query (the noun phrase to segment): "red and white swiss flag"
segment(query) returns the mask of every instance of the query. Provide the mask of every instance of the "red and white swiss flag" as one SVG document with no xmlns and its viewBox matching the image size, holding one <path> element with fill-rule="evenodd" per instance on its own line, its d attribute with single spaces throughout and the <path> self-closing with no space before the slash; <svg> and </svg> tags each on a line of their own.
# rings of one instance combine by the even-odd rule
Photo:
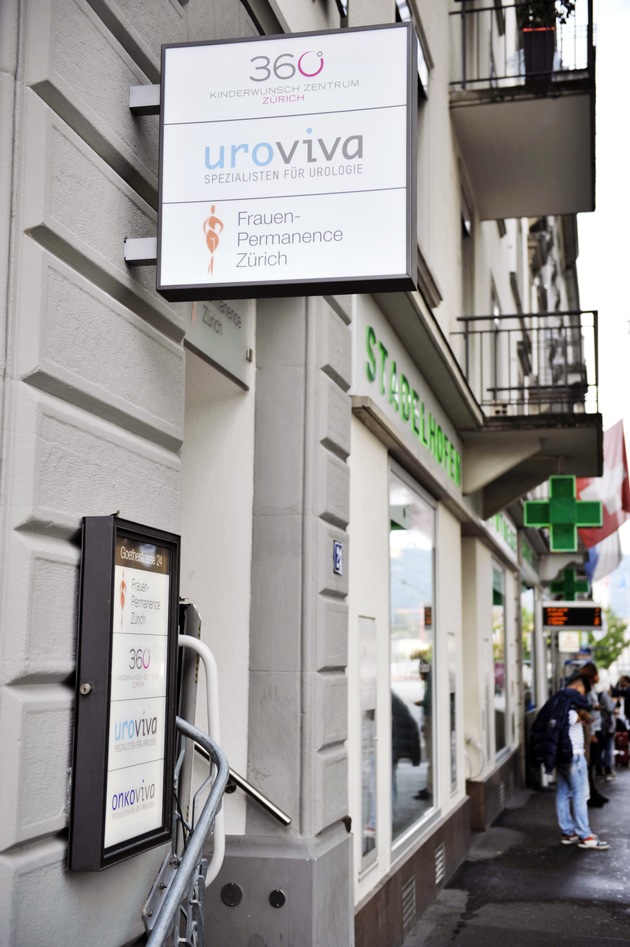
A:
<svg viewBox="0 0 630 947">
<path fill-rule="evenodd" d="M 604 462 L 603 476 L 599 478 L 576 478 L 576 494 L 578 500 L 601 500 L 603 509 L 603 525 L 598 528 L 579 528 L 579 535 L 586 547 L 591 547 L 599 543 L 617 530 L 630 516 L 630 486 L 623 428 L 623 422 L 621 420 L 603 434 Z"/>
</svg>

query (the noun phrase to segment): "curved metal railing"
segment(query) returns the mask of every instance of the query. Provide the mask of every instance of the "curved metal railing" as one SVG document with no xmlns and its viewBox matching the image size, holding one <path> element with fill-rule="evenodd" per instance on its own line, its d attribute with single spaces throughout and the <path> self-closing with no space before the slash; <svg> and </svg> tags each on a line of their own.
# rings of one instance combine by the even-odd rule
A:
<svg viewBox="0 0 630 947">
<path fill-rule="evenodd" d="M 164 895 L 155 916 L 146 914 L 145 923 L 150 931 L 146 947 L 162 947 L 172 935 L 174 944 L 182 943 L 179 937 L 180 912 L 184 901 L 188 902 L 195 897 L 195 888 L 200 883 L 205 892 L 205 868 L 202 854 L 205 841 L 211 832 L 221 805 L 229 775 L 229 767 L 226 756 L 218 745 L 206 734 L 182 718 L 176 717 L 176 728 L 187 738 L 205 749 L 216 768 L 216 774 L 210 792 L 197 822 L 188 838 L 186 848 L 181 860 L 174 855 L 167 861 L 173 870 L 169 882 L 162 881 L 157 885 Z M 203 930 L 195 938 L 195 943 L 203 944 Z M 203 912 L 201 912 L 201 925 L 203 925 Z"/>
</svg>

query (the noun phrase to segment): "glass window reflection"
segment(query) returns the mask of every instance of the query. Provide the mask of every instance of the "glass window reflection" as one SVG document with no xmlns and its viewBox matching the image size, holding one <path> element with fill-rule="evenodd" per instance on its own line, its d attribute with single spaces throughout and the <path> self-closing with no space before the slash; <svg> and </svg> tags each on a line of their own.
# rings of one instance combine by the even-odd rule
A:
<svg viewBox="0 0 630 947">
<path fill-rule="evenodd" d="M 394 843 L 434 805 L 433 738 L 434 582 L 434 542 L 435 514 L 433 508 L 393 471 L 390 478 L 390 567 L 391 623 L 390 628 L 392 727 L 392 836 Z"/>
<path fill-rule="evenodd" d="M 503 570 L 493 564 L 493 582 L 492 635 L 494 674 L 495 745 L 497 754 L 508 745 L 507 721 L 507 692 L 506 669 L 505 616 L 505 578 Z"/>
<path fill-rule="evenodd" d="M 377 653 L 376 624 L 373 619 L 363 617 L 359 619 L 360 642 L 360 686 L 361 708 L 361 782 L 362 786 L 361 807 L 362 867 L 366 867 L 376 858 L 377 800 L 376 760 L 377 747 L 376 736 Z"/>
</svg>

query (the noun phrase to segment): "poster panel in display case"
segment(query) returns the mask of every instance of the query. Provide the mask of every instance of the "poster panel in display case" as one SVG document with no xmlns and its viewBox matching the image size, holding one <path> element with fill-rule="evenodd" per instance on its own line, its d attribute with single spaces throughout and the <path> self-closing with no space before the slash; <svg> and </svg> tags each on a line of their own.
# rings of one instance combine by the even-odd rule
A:
<svg viewBox="0 0 630 947">
<path fill-rule="evenodd" d="M 177 655 L 180 537 L 109 516 L 83 518 L 78 647 L 69 850 L 69 867 L 73 870 L 99 870 L 171 839 Z"/>
</svg>

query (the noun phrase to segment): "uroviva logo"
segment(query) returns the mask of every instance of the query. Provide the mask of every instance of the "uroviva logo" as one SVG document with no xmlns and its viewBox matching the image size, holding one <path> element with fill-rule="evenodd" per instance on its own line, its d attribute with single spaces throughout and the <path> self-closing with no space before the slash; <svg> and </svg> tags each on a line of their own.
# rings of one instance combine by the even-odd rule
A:
<svg viewBox="0 0 630 947">
<path fill-rule="evenodd" d="M 155 735 L 157 732 L 157 716 L 149 717 L 144 714 L 141 718 L 121 720 L 114 723 L 114 737 L 115 741 L 119 741 L 127 739 L 134 739 L 143 736 Z"/>
<path fill-rule="evenodd" d="M 326 141 L 322 138 L 312 138 L 296 139 L 291 142 L 277 142 L 260 141 L 254 144 L 246 143 L 227 145 L 221 144 L 213 151 L 212 146 L 206 146 L 204 158 L 205 166 L 208 170 L 223 169 L 227 167 L 234 169 L 239 165 L 246 165 L 248 161 L 259 167 L 267 167 L 279 156 L 284 165 L 294 164 L 295 159 L 311 163 L 332 161 L 335 155 L 346 160 L 363 159 L 363 135 L 352 135 L 343 139 L 339 135 L 333 140 Z M 313 129 L 309 127 L 306 132 L 310 137 L 313 133 Z"/>
</svg>

